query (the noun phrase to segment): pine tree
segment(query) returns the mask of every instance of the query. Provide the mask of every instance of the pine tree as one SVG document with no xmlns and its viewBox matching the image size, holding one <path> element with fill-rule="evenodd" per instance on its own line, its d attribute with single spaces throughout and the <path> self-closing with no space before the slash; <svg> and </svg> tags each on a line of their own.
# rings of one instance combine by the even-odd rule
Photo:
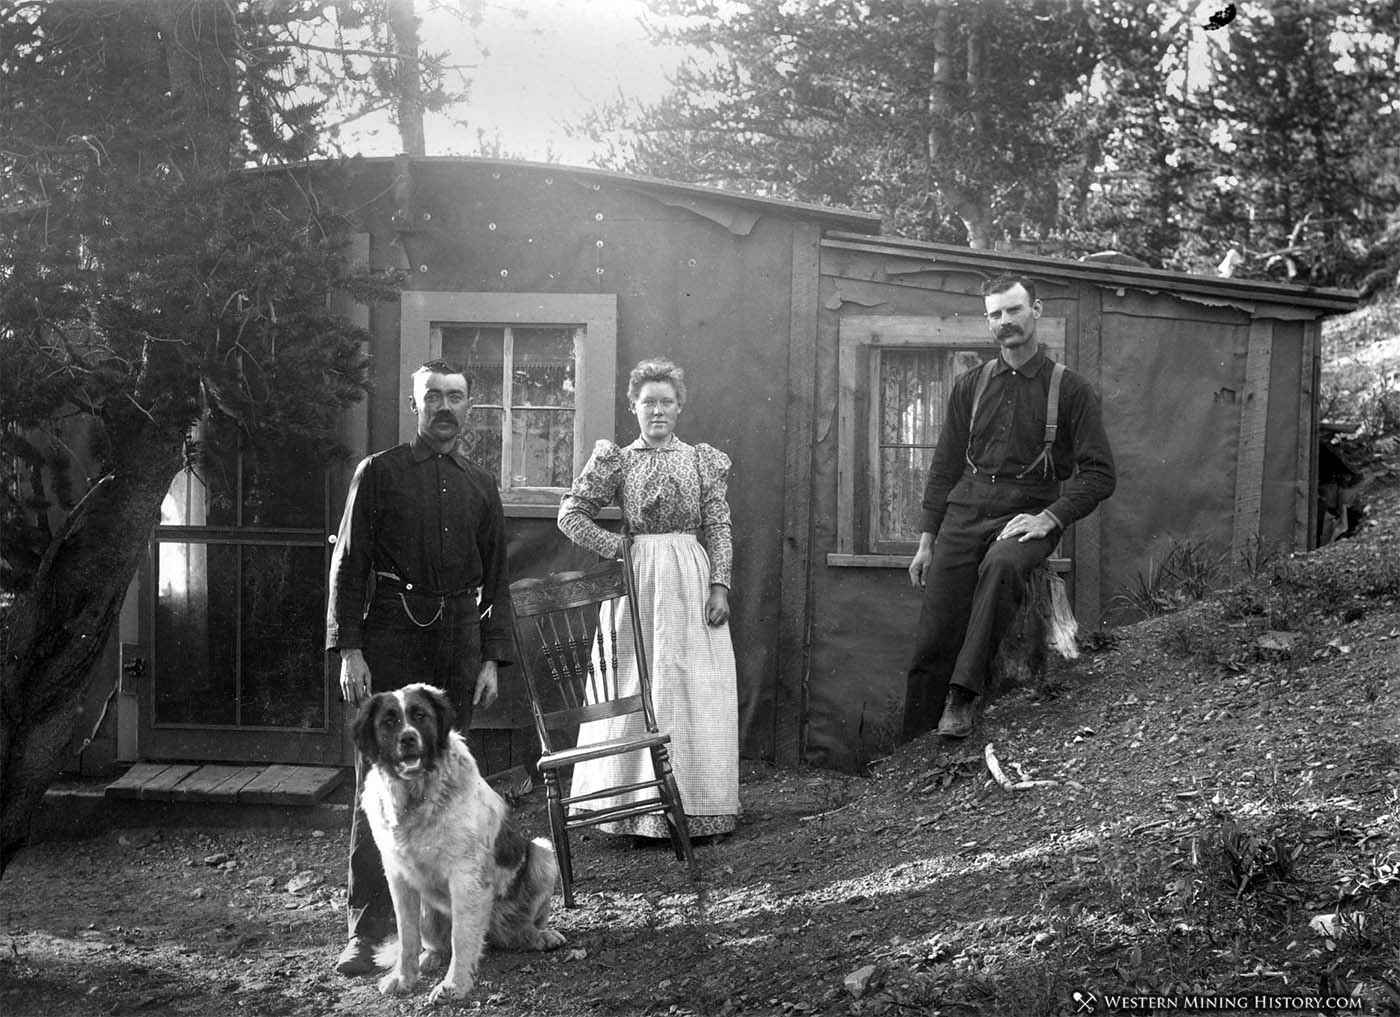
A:
<svg viewBox="0 0 1400 1017">
<path fill-rule="evenodd" d="M 620 125 L 637 129 L 638 141 L 611 149 L 605 158 L 613 168 L 879 212 L 892 230 L 916 237 L 988 244 L 1007 235 L 1040 234 L 1055 228 L 1059 204 L 1058 169 L 1077 145 L 1074 116 L 1067 112 L 1067 97 L 1084 89 L 1096 61 L 1094 39 L 1082 4 L 1051 0 L 992 5 L 966 0 L 809 0 L 788 4 L 747 0 L 718 7 L 703 0 L 677 0 L 662 9 L 677 20 L 657 27 L 658 39 L 708 50 L 716 59 L 689 63 L 677 73 L 672 91 L 654 108 L 639 110 L 616 106 L 596 116 L 582 128 L 605 145 Z"/>
<path fill-rule="evenodd" d="M 362 301 L 393 298 L 397 279 L 352 270 L 344 254 L 352 222 L 333 201 L 335 168 L 276 169 L 317 155 L 323 103 L 309 86 L 301 41 L 326 8 L 290 0 L 234 4 L 220 0 L 59 0 L 0 5 L 0 309 L 0 597 L 0 768 L 0 871 L 24 840 L 28 815 L 58 768 L 84 693 L 173 478 L 205 449 L 191 438 L 197 423 L 206 441 L 300 442 L 325 457 L 335 453 L 338 411 L 364 393 L 366 334 L 327 309 L 330 294 L 347 291 Z"/>
</svg>

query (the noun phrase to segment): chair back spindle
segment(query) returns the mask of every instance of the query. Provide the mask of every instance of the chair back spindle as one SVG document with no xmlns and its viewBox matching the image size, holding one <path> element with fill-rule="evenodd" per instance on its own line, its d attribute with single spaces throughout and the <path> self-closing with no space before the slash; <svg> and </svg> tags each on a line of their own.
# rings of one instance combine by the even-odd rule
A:
<svg viewBox="0 0 1400 1017">
<path fill-rule="evenodd" d="M 623 544 L 622 560 L 607 561 L 586 570 L 556 573 L 542 579 L 524 579 L 512 584 L 517 663 L 525 679 L 542 753 L 538 765 L 548 791 L 551 834 L 559 858 L 566 906 L 573 907 L 572 870 L 568 830 L 650 813 L 665 815 L 676 856 L 695 870 L 686 821 L 669 761 L 669 734 L 659 730 L 652 700 L 648 657 L 637 603 L 630 537 Z M 581 761 L 641 752 L 650 756 L 650 777 L 599 790 L 565 794 L 561 773 Z M 589 725 L 590 739 L 579 742 L 583 725 Z"/>
</svg>

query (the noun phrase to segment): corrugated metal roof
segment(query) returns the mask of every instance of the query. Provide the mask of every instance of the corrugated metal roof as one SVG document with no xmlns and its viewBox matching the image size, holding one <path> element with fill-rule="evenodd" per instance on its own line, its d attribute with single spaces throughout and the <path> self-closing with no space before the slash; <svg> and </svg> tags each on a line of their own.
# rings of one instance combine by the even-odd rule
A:
<svg viewBox="0 0 1400 1017">
<path fill-rule="evenodd" d="M 1023 274 L 1088 280 L 1105 286 L 1172 293 L 1226 303 L 1262 303 L 1312 308 L 1320 311 L 1343 312 L 1354 310 L 1361 300 L 1358 291 L 1194 274 L 1111 263 L 1073 260 L 1010 252 L 982 250 L 883 236 L 874 237 L 855 233 L 829 232 L 821 240 L 824 247 L 973 267 L 991 272 L 1015 271 Z"/>
</svg>

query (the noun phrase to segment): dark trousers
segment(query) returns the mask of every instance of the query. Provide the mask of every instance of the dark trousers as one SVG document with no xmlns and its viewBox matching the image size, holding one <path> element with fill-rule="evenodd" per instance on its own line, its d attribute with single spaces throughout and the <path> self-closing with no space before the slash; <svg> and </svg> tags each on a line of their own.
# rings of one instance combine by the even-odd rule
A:
<svg viewBox="0 0 1400 1017">
<path fill-rule="evenodd" d="M 907 741 L 935 728 L 943 711 L 950 683 L 979 695 L 985 693 L 990 666 L 1002 638 L 1023 601 L 1029 572 L 1048 557 L 1059 538 L 1051 537 L 1022 542 L 1015 538 L 997 541 L 996 536 L 1015 514 L 1038 512 L 1054 499 L 1024 486 L 991 482 L 980 477 L 965 478 L 955 489 L 934 545 L 932 559 L 926 577 L 913 657 L 907 675 L 903 738 Z"/>
<path fill-rule="evenodd" d="M 480 624 L 474 597 L 451 598 L 446 602 L 442 616 L 424 628 L 407 619 L 397 593 L 391 596 L 376 594 L 365 623 L 363 653 L 370 671 L 372 692 L 392 691 L 418 681 L 444 688 L 456 712 L 455 728 L 465 736 L 472 717 L 472 698 L 481 666 Z M 355 795 L 348 872 L 348 933 L 378 943 L 394 932 L 395 925 L 392 901 L 378 849 L 360 804 L 360 793 L 365 773 L 365 760 L 357 754 Z M 438 601 L 424 598 L 411 601 L 408 608 L 421 623 L 433 618 Z"/>
</svg>

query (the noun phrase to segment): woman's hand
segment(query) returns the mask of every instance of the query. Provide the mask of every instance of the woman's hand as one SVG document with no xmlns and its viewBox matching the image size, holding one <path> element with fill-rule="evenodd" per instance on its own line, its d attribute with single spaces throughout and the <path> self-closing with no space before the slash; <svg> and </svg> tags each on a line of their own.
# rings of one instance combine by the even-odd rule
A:
<svg viewBox="0 0 1400 1017">
<path fill-rule="evenodd" d="M 721 584 L 711 584 L 710 591 L 706 606 L 706 622 L 712 626 L 719 626 L 725 624 L 729 618 L 728 588 Z"/>
</svg>

